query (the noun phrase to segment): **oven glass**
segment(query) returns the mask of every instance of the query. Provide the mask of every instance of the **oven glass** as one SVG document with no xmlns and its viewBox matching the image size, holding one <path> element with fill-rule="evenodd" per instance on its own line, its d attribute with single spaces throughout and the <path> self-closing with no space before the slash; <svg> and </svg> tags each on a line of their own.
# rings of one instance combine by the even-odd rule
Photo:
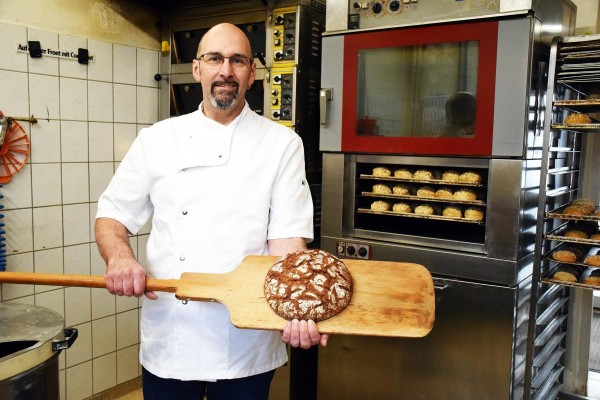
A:
<svg viewBox="0 0 600 400">
<path fill-rule="evenodd" d="M 461 41 L 448 43 L 438 43 L 408 46 L 364 49 L 358 51 L 357 76 L 356 133 L 360 136 L 371 135 L 389 137 L 453 137 L 472 138 L 475 133 L 479 52 L 479 41 Z"/>
</svg>

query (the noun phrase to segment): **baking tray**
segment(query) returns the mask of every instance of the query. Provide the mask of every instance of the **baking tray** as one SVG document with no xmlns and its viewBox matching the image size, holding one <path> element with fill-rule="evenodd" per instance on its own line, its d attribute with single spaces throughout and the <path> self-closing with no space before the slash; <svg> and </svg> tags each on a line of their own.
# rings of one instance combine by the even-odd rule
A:
<svg viewBox="0 0 600 400">
<path fill-rule="evenodd" d="M 559 129 L 577 131 L 581 131 L 593 133 L 600 133 L 600 123 L 584 124 L 567 124 L 557 123 L 552 125 L 552 129 Z"/>
<path fill-rule="evenodd" d="M 365 174 L 360 174 L 360 179 L 370 179 L 375 180 L 396 182 L 417 183 L 431 184 L 442 185 L 462 186 L 469 187 L 484 187 L 485 185 L 481 183 L 455 182 L 446 181 L 438 179 L 425 180 L 411 179 L 391 177 L 382 177 L 373 175 Z"/>
<path fill-rule="evenodd" d="M 592 285 L 583 283 L 583 280 L 591 274 L 593 270 L 598 269 L 597 267 L 593 267 L 585 266 L 586 267 L 583 272 L 579 278 L 578 282 L 571 282 L 553 279 L 552 277 L 557 270 L 561 266 L 558 265 L 552 269 L 541 278 L 541 282 L 555 284 L 565 286 L 579 288 L 594 290 L 600 289 L 600 286 L 596 285 Z"/>
<path fill-rule="evenodd" d="M 386 194 L 380 194 L 372 192 L 362 192 L 361 195 L 369 197 L 377 197 L 401 200 L 417 201 L 426 202 L 447 203 L 485 207 L 486 203 L 480 200 L 476 200 L 472 201 L 447 198 L 433 197 L 429 197 L 410 195 Z"/>
<path fill-rule="evenodd" d="M 465 223 L 469 223 L 473 224 L 482 225 L 485 223 L 485 218 L 481 221 L 476 221 L 470 220 L 463 218 L 458 218 L 448 217 L 437 215 L 426 215 L 410 213 L 405 213 L 389 211 L 375 211 L 370 209 L 358 208 L 357 212 L 365 214 L 384 215 L 388 216 L 401 217 L 422 219 L 437 220 L 454 222 Z"/>
</svg>

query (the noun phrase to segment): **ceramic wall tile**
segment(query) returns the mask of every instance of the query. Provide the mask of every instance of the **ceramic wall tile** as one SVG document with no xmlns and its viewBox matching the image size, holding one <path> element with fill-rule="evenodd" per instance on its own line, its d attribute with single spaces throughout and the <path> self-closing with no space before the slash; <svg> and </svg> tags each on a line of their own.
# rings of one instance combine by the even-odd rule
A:
<svg viewBox="0 0 600 400">
<path fill-rule="evenodd" d="M 56 163 L 50 164 L 31 164 L 32 174 L 32 184 L 33 206 L 36 207 L 53 205 L 57 205 L 61 203 L 61 169 L 60 164 Z"/>
<path fill-rule="evenodd" d="M 88 117 L 89 121 L 109 122 L 113 122 L 113 87 L 112 83 L 104 82 L 88 81 Z"/>
<path fill-rule="evenodd" d="M 17 52 L 18 44 L 25 45 L 27 44 L 27 31 L 25 27 L 6 23 L 0 22 L 0 37 L 3 39 L 0 42 L 0 54 L 7 55 L 0 58 L 0 69 L 5 70 L 9 70 L 27 72 L 27 61 L 28 55 L 27 53 Z"/>
<path fill-rule="evenodd" d="M 34 252 L 34 272 L 39 273 L 61 274 L 64 272 L 63 265 L 63 252 L 61 248 L 56 248 L 52 249 L 44 250 Z M 35 293 L 39 293 L 59 289 L 61 286 L 39 285 L 34 286 Z"/>
<path fill-rule="evenodd" d="M 117 350 L 122 349 L 139 343 L 139 329 L 138 312 L 137 308 L 130 311 L 117 314 L 116 318 L 117 322 Z"/>
<path fill-rule="evenodd" d="M 0 202 L 4 207 L 5 210 L 17 208 L 21 208 L 32 207 L 32 186 L 31 165 L 26 163 L 19 172 L 13 175 L 9 183 L 0 188 L 0 193 L 3 197 Z"/>
<path fill-rule="evenodd" d="M 136 70 L 136 48 L 134 47 L 115 44 L 113 47 L 113 79 L 115 83 L 122 83 L 134 85 L 136 84 L 136 79 L 137 75 Z"/>
<path fill-rule="evenodd" d="M 2 284 L 2 301 L 7 301 L 17 299 L 20 301 L 28 295 L 32 301 L 29 304 L 34 304 L 34 285 L 10 284 Z M 33 272 L 33 255 L 32 251 L 27 253 L 17 254 L 9 254 L 7 257 L 7 266 L 5 270 L 15 272 Z"/>
<path fill-rule="evenodd" d="M 113 46 L 111 43 L 100 41 L 93 39 L 88 39 L 88 49 L 90 56 L 94 56 L 94 60 L 88 64 L 88 79 L 107 82 L 113 82 Z"/>
<path fill-rule="evenodd" d="M 89 161 L 93 162 L 105 161 L 109 162 L 114 160 L 113 133 L 113 124 L 111 123 L 90 122 L 88 127 L 89 131 Z"/>
<path fill-rule="evenodd" d="M 130 381 L 138 376 L 139 355 L 139 347 L 135 345 L 117 351 L 116 356 L 117 354 L 117 384 L 119 384 Z"/>
<path fill-rule="evenodd" d="M 89 181 L 88 163 L 62 163 L 62 203 L 65 204 L 89 202 Z"/>
<path fill-rule="evenodd" d="M 158 89 L 146 87 L 137 87 L 137 123 L 151 124 L 158 121 Z"/>
<path fill-rule="evenodd" d="M 87 80 L 60 77 L 60 113 L 61 119 L 66 120 L 87 121 L 88 117 L 87 84 Z"/>
<path fill-rule="evenodd" d="M 87 79 L 87 74 L 88 66 L 85 64 L 80 64 L 76 58 L 61 58 L 59 61 L 59 75 L 63 77 L 67 77 L 83 79 Z M 86 38 L 64 34 L 59 34 L 59 47 L 62 52 L 67 52 L 77 54 L 79 48 L 86 49 L 87 47 L 87 42 Z"/>
<path fill-rule="evenodd" d="M 35 305 L 44 307 L 54 311 L 64 317 L 64 308 L 65 304 L 64 299 L 64 289 L 59 289 L 51 291 L 34 294 L 35 301 Z"/>
<path fill-rule="evenodd" d="M 49 75 L 58 76 L 58 58 L 57 58 L 42 54 L 42 57 L 38 58 L 34 58 L 28 57 L 28 69 L 29 73 L 35 73 Z M 27 41 L 39 41 L 42 49 L 45 50 L 51 49 L 52 50 L 59 50 L 58 39 L 58 34 L 56 33 L 31 28 L 27 28 Z"/>
<path fill-rule="evenodd" d="M 92 360 L 84 363 L 76 365 L 66 369 L 66 398 L 69 400 L 82 400 L 91 397 L 93 393 L 93 385 Z"/>
<path fill-rule="evenodd" d="M 89 275 L 91 270 L 90 251 L 90 244 L 88 243 L 77 245 L 63 247 L 64 257 L 64 273 L 69 274 L 76 274 Z"/>
<path fill-rule="evenodd" d="M 89 233 L 90 229 L 88 220 L 89 212 L 89 204 L 85 203 L 83 204 L 63 205 L 64 244 L 65 245 L 72 245 L 90 242 Z"/>
<path fill-rule="evenodd" d="M 89 158 L 88 153 L 88 123 L 81 121 L 61 121 L 61 157 L 63 162 L 87 162 Z"/>
<path fill-rule="evenodd" d="M 59 91 L 59 78 L 54 76 L 50 76 L 33 74 L 29 74 L 29 87 L 30 109 L 30 114 L 38 119 L 58 119 L 60 116 Z"/>
<path fill-rule="evenodd" d="M 116 375 L 116 353 L 111 353 L 98 358 L 94 358 L 93 363 L 93 390 L 94 394 L 98 394 L 112 387 L 116 386 L 117 382 Z"/>
<path fill-rule="evenodd" d="M 136 137 L 137 133 L 135 124 L 122 124 L 114 123 L 114 147 L 115 160 L 122 161 L 122 160 L 134 141 Z"/>
<path fill-rule="evenodd" d="M 78 338 L 66 352 L 66 367 L 68 368 L 83 363 L 92 359 L 92 326 L 91 322 L 86 322 L 75 326 L 78 330 Z"/>
<path fill-rule="evenodd" d="M 30 156 L 29 161 L 32 163 L 47 163 L 60 162 L 61 158 L 60 121 L 54 120 L 38 119 L 38 123 L 31 125 L 30 134 Z"/>
<path fill-rule="evenodd" d="M 67 287 L 65 290 L 65 326 L 71 326 L 91 321 L 91 288 Z"/>
<path fill-rule="evenodd" d="M 8 71 L 4 70 L 0 70 L 0 86 L 2 89 L 2 99 L 10 99 L 10 101 L 3 101 L 0 110 L 7 116 L 11 116 L 26 117 L 30 115 L 29 93 L 28 89 L 29 85 L 28 80 L 28 74 L 21 72 Z"/>
<path fill-rule="evenodd" d="M 12 255 L 17 253 L 21 253 L 33 251 L 32 209 L 23 209 L 7 210 L 3 211 L 4 217 L 2 221 L 5 225 L 5 230 L 10 230 L 10 235 L 6 235 L 6 245 L 7 255 Z"/>
<path fill-rule="evenodd" d="M 135 123 L 137 118 L 136 109 L 136 86 L 120 84 L 114 84 L 114 122 L 129 123 Z"/>
<path fill-rule="evenodd" d="M 117 296 L 116 299 L 116 309 L 117 313 L 119 313 L 130 310 L 137 309 L 139 306 L 137 297 Z"/>
<path fill-rule="evenodd" d="M 114 174 L 114 164 L 109 162 L 104 162 L 100 163 L 89 163 L 90 179 L 90 200 L 96 202 L 99 198 L 101 194 L 105 191 L 110 181 Z"/>
<path fill-rule="evenodd" d="M 157 88 L 159 83 L 153 78 L 159 71 L 159 52 L 153 50 L 141 49 L 137 49 L 137 85 L 142 86 L 147 86 Z"/>
<path fill-rule="evenodd" d="M 90 222 L 90 240 L 91 242 L 95 242 L 95 234 L 94 229 L 95 231 L 95 225 L 97 210 L 97 202 L 93 202 L 89 204 L 90 206 L 89 220 Z"/>
<path fill-rule="evenodd" d="M 92 330 L 94 333 L 92 340 L 93 350 L 93 357 L 97 357 L 116 351 L 116 317 L 113 315 L 92 321 Z"/>
<path fill-rule="evenodd" d="M 92 319 L 97 319 L 106 317 L 115 314 L 116 310 L 116 296 L 110 293 L 104 288 L 96 288 L 92 289 L 92 293 L 91 297 L 92 301 Z"/>
<path fill-rule="evenodd" d="M 33 209 L 33 224 L 34 250 L 40 250 L 49 248 L 60 247 L 63 245 L 63 241 L 62 210 L 62 206 L 55 206 L 53 207 L 39 207 Z"/>
</svg>

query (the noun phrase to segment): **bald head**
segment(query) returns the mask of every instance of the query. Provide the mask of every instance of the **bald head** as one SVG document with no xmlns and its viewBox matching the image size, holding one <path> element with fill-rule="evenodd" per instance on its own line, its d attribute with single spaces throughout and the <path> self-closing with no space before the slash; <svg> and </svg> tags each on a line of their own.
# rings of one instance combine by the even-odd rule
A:
<svg viewBox="0 0 600 400">
<path fill-rule="evenodd" d="M 221 23 L 211 28 L 205 33 L 200 41 L 197 53 L 197 59 L 204 53 L 212 53 L 227 54 L 229 48 L 235 48 L 239 49 L 234 54 L 244 55 L 252 60 L 253 55 L 250 43 L 248 38 L 240 28 L 230 23 Z M 238 52 L 243 49 L 243 53 Z"/>
</svg>

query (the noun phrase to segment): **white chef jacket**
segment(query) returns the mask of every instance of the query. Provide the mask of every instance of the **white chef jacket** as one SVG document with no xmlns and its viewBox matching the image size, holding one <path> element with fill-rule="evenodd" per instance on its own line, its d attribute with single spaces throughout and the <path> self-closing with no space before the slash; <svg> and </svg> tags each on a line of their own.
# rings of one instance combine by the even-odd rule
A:
<svg viewBox="0 0 600 400">
<path fill-rule="evenodd" d="M 199 110 L 190 114 L 162 121 L 141 130 L 98 203 L 97 217 L 106 217 L 118 220 L 135 234 L 152 215 L 152 228 L 147 246 L 147 270 L 153 278 L 178 278 L 184 272 L 224 273 L 235 269 L 247 254 L 268 254 L 267 240 L 292 237 L 313 238 L 312 220 L 313 208 L 305 171 L 302 141 L 294 131 L 255 114 L 246 104 L 241 114 L 226 127 L 208 118 Z M 141 320 L 141 340 L 140 361 L 147 370 L 160 377 L 184 380 L 209 380 L 238 378 L 262 373 L 279 367 L 287 361 L 287 353 L 279 332 L 239 329 L 231 324 L 227 307 L 217 303 L 191 301 L 185 305 L 171 294 L 159 293 L 159 300 L 144 299 Z"/>
</svg>

